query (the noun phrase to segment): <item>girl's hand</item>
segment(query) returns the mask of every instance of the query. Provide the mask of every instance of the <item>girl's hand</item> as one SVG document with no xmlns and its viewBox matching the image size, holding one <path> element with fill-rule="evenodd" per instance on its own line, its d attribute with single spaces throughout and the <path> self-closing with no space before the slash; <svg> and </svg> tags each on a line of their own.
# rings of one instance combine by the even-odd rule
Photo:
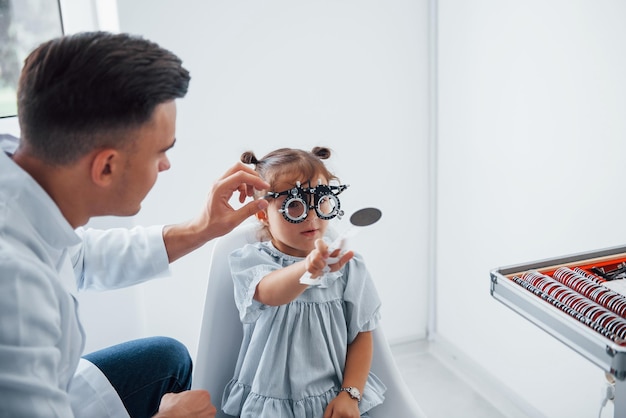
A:
<svg viewBox="0 0 626 418">
<path fill-rule="evenodd" d="M 360 413 L 357 400 L 351 398 L 347 392 L 341 392 L 329 403 L 322 418 L 360 418 Z"/>
<path fill-rule="evenodd" d="M 326 258 L 328 258 L 328 248 L 326 244 L 322 239 L 318 239 L 315 243 L 315 248 L 309 253 L 305 259 L 305 267 L 306 271 L 310 273 L 312 278 L 315 278 L 323 274 L 323 270 L 326 266 Z"/>
<path fill-rule="evenodd" d="M 327 266 L 327 261 L 328 257 L 337 257 L 342 249 L 337 249 L 330 255 L 328 251 L 328 246 L 321 238 L 315 241 L 315 247 L 308 255 L 305 260 L 306 271 L 310 273 L 312 278 L 316 278 L 324 273 L 324 270 Z M 354 255 L 353 251 L 348 251 L 335 263 L 328 266 L 332 272 L 336 271 L 342 268 Z"/>
<path fill-rule="evenodd" d="M 339 259 L 337 262 L 329 265 L 327 266 L 329 267 L 331 272 L 337 271 L 338 270 L 342 268 L 348 261 L 352 259 L 354 255 L 353 251 L 346 251 Z M 336 249 L 331 255 L 330 253 L 330 257 L 335 257 L 339 256 L 342 250 L 340 249 Z"/>
</svg>

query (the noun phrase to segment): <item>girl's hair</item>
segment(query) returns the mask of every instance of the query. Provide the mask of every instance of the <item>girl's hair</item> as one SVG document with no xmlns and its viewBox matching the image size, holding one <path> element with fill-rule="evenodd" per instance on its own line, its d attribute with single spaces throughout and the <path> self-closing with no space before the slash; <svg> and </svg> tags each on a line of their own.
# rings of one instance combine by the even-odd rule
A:
<svg viewBox="0 0 626 418">
<path fill-rule="evenodd" d="M 270 184 L 270 190 L 278 192 L 280 190 L 274 190 L 275 183 L 283 174 L 287 174 L 296 176 L 302 179 L 308 179 L 313 187 L 317 184 L 317 180 L 314 176 L 323 176 L 328 182 L 339 179 L 334 174 L 330 172 L 322 160 L 328 159 L 331 154 L 330 149 L 325 147 L 315 147 L 309 152 L 300 149 L 282 148 L 270 152 L 259 160 L 252 151 L 246 151 L 241 156 L 241 161 L 246 164 L 251 164 L 255 165 L 255 170 L 264 180 Z"/>
</svg>

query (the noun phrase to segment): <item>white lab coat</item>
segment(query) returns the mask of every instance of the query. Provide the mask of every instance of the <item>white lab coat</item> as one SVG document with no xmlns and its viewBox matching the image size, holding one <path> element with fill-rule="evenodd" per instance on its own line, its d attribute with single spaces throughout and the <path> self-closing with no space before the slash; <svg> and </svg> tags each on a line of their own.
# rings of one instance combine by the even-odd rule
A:
<svg viewBox="0 0 626 418">
<path fill-rule="evenodd" d="M 111 289 L 132 285 L 169 272 L 168 258 L 162 237 L 162 226 L 104 231 L 85 229 L 73 230 L 54 202 L 42 188 L 4 153 L 0 151 L 0 417 L 128 417 L 121 401 L 104 375 L 92 364 L 82 358 L 85 337 L 78 315 L 78 304 L 74 295 L 78 289 Z"/>
</svg>

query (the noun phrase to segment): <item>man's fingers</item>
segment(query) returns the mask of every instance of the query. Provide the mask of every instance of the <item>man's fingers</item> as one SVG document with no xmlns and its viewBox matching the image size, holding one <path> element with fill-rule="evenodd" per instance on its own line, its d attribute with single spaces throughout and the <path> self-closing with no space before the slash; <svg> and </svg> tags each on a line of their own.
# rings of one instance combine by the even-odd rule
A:
<svg viewBox="0 0 626 418">
<path fill-rule="evenodd" d="M 240 185 L 245 185 L 247 189 L 246 192 L 250 197 L 255 189 L 264 191 L 270 187 L 270 185 L 259 177 L 258 173 L 253 170 L 242 163 L 237 163 L 226 171 L 218 181 L 220 183 L 231 186 L 231 190 L 238 190 Z"/>
<path fill-rule="evenodd" d="M 268 204 L 267 200 L 261 199 L 262 200 L 257 200 L 249 202 L 245 205 L 234 212 L 236 224 L 238 225 L 249 217 L 254 215 L 259 212 L 267 208 Z"/>
</svg>

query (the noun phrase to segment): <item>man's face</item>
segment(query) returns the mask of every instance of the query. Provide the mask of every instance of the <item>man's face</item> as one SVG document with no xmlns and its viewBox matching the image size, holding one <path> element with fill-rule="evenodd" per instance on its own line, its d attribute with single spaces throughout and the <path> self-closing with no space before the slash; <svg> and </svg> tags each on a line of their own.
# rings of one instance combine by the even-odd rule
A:
<svg viewBox="0 0 626 418">
<path fill-rule="evenodd" d="M 135 215 L 140 209 L 142 201 L 154 185 L 159 173 L 170 168 L 170 163 L 166 153 L 175 144 L 175 132 L 176 110 L 175 100 L 158 105 L 155 109 L 152 119 L 142 127 L 135 132 L 137 136 L 134 142 L 128 149 L 123 151 L 124 165 L 124 172 L 122 178 L 116 189 L 118 215 L 125 216 Z"/>
</svg>

